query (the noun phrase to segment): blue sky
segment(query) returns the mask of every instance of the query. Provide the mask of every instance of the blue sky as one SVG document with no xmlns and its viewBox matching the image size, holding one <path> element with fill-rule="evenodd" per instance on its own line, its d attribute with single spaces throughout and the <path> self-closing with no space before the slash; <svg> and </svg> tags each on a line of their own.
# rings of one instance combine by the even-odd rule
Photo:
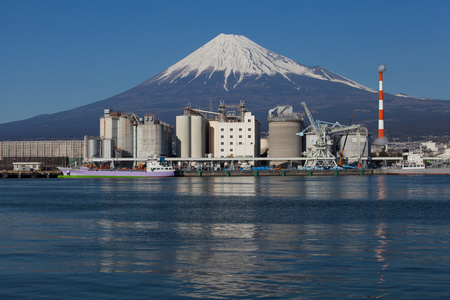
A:
<svg viewBox="0 0 450 300">
<path fill-rule="evenodd" d="M 1 106 L 0 123 L 19 120 L 42 114 L 62 111 L 99 101 L 122 92 L 139 84 L 171 66 L 221 33 L 243 35 L 266 48 L 308 66 L 318 65 L 374 89 L 378 89 L 377 66 L 382 63 L 386 65 L 384 91 L 390 93 L 405 93 L 411 96 L 450 100 L 450 0 L 421 1 L 369 0 L 342 1 L 256 1 L 252 0 L 230 1 L 192 1 L 44 0 L 0 0 L 0 100 Z"/>
</svg>

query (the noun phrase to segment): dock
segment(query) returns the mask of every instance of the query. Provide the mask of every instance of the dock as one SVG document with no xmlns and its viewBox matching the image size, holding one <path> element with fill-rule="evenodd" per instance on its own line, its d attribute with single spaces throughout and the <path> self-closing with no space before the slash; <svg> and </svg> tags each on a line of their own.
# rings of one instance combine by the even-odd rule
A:
<svg viewBox="0 0 450 300">
<path fill-rule="evenodd" d="M 9 171 L 4 171 L 0 172 L 0 178 L 57 178 L 59 174 L 60 175 L 62 174 L 59 170 L 53 171 L 13 171 L 7 170 Z"/>
<path fill-rule="evenodd" d="M 241 170 L 207 171 L 178 171 L 176 176 L 185 177 L 216 177 L 220 176 L 224 177 L 253 176 L 328 176 L 351 175 L 382 175 L 384 172 L 377 172 L 382 170 L 362 169 L 340 170 L 305 170 L 293 169 L 291 170 Z"/>
<path fill-rule="evenodd" d="M 177 170 L 175 174 L 176 177 L 233 177 L 252 176 L 256 177 L 259 176 L 300 176 L 347 176 L 351 175 L 355 176 L 372 175 L 394 175 L 383 169 L 367 169 L 362 168 L 358 169 L 352 169 L 336 170 L 332 169 L 328 170 L 303 170 L 299 169 L 279 170 L 219 170 L 221 171 L 213 170 Z M 52 171 L 0 171 L 0 179 L 15 178 L 58 178 L 58 176 L 63 174 L 59 171 L 56 170 Z M 426 176 L 426 173 L 421 174 Z"/>
</svg>

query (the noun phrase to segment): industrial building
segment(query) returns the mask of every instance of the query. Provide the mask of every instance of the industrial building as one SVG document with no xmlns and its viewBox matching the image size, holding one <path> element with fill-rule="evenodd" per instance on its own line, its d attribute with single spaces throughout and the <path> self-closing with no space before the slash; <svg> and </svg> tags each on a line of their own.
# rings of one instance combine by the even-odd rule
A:
<svg viewBox="0 0 450 300">
<path fill-rule="evenodd" d="M 309 126 L 296 135 L 305 136 L 305 150 L 304 154 L 307 158 L 304 166 L 308 168 L 331 168 L 345 165 L 362 165 L 363 161 L 367 162 L 371 152 L 371 137 L 368 132 L 367 128 L 357 125 L 351 125 L 347 126 L 337 123 L 332 123 L 315 120 L 307 107 L 305 102 L 301 102 L 310 122 Z M 339 157 L 339 163 L 336 162 L 336 157 Z"/>
<path fill-rule="evenodd" d="M 137 158 L 141 159 L 156 156 L 172 156 L 172 145 L 173 127 L 157 119 L 155 115 L 148 114 L 141 118 L 132 113 L 125 113 L 104 109 L 104 115 L 100 119 L 100 137 L 85 136 L 86 146 L 86 159 L 99 158 L 107 159 L 114 158 Z"/>
<path fill-rule="evenodd" d="M 51 169 L 57 166 L 63 166 L 74 165 L 82 163 L 84 156 L 85 148 L 85 144 L 83 140 L 56 140 L 54 141 L 0 141 L 0 169 L 12 170 L 14 165 L 20 165 L 17 163 L 41 163 L 40 168 L 43 169 Z"/>
<path fill-rule="evenodd" d="M 260 157 L 260 123 L 251 112 L 246 111 L 245 102 L 242 100 L 239 105 L 227 105 L 221 100 L 218 112 L 205 111 L 196 109 L 186 108 L 183 116 L 177 116 L 176 121 L 177 156 L 181 158 L 201 158 L 206 156 L 218 158 L 234 157 L 247 158 Z"/>
</svg>

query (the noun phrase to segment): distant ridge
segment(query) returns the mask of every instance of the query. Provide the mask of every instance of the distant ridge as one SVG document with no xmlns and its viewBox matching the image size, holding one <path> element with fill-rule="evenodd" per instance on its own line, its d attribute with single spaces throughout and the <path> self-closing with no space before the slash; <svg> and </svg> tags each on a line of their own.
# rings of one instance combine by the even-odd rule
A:
<svg viewBox="0 0 450 300">
<path fill-rule="evenodd" d="M 183 113 L 183 108 L 188 105 L 209 110 L 210 99 L 213 98 L 215 111 L 218 107 L 218 101 L 222 100 L 230 104 L 245 100 L 248 110 L 255 114 L 262 124 L 262 130 L 267 131 L 267 116 L 268 110 L 280 104 L 292 104 L 295 110 L 301 112 L 300 102 L 305 101 L 318 119 L 333 122 L 347 123 L 351 115 L 355 114 L 354 122 L 364 125 L 372 132 L 376 132 L 378 113 L 378 93 L 358 83 L 320 67 L 308 67 L 283 56 L 270 51 L 241 35 L 220 34 L 209 42 L 167 69 L 139 85 L 115 96 L 70 110 L 9 123 L 0 124 L 0 140 L 49 139 L 82 139 L 84 135 L 99 135 L 99 118 L 105 108 L 126 112 L 133 112 L 141 116 L 145 114 L 156 114 L 159 120 L 175 125 L 175 116 Z M 385 94 L 384 103 L 386 136 L 391 137 L 413 137 L 427 135 L 450 135 L 450 100 L 422 100 L 402 95 L 397 96 Z M 374 80 L 377 84 L 377 72 L 374 70 Z"/>
</svg>

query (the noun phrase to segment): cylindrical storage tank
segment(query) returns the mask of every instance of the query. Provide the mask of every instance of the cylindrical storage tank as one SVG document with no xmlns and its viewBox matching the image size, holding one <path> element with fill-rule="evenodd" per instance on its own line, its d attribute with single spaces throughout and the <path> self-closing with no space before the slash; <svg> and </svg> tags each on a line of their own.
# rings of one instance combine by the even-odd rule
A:
<svg viewBox="0 0 450 300">
<path fill-rule="evenodd" d="M 86 142 L 86 158 L 90 159 L 91 158 L 99 158 L 100 156 L 100 144 L 98 139 L 96 138 L 88 138 Z"/>
<path fill-rule="evenodd" d="M 279 158 L 284 157 L 288 158 L 293 157 L 300 157 L 302 153 L 302 138 L 295 134 L 301 132 L 301 121 L 276 121 L 274 120 L 269 122 L 269 135 L 268 139 L 269 147 L 269 158 Z"/>
<path fill-rule="evenodd" d="M 187 158 L 191 157 L 191 123 L 190 116 L 176 116 L 176 123 L 177 153 L 177 157 Z"/>
<path fill-rule="evenodd" d="M 106 159 L 115 157 L 113 155 L 114 143 L 112 139 L 103 139 L 102 142 L 102 158 L 106 158 Z"/>
<path fill-rule="evenodd" d="M 101 118 L 100 119 L 100 137 L 102 138 L 115 139 L 117 136 L 117 117 L 103 117 Z"/>
<path fill-rule="evenodd" d="M 122 152 L 127 156 L 132 157 L 133 153 L 133 125 L 130 119 L 124 116 L 121 116 L 118 121 L 117 132 L 117 143 L 116 147 L 124 151 Z"/>
<path fill-rule="evenodd" d="M 204 117 L 203 120 L 203 130 L 202 137 L 203 135 L 202 150 L 202 155 L 206 157 L 206 153 L 210 153 L 209 150 L 209 122 Z"/>
<path fill-rule="evenodd" d="M 191 157 L 197 158 L 199 157 L 203 157 L 204 153 L 204 144 L 205 140 L 204 131 L 204 118 L 201 116 L 191 116 Z"/>
</svg>

